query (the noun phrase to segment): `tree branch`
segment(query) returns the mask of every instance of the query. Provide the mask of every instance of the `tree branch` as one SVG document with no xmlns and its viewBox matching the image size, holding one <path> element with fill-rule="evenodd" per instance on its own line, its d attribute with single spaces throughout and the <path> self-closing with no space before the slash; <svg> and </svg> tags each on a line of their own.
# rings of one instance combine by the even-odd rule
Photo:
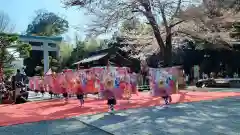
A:
<svg viewBox="0 0 240 135">
<path fill-rule="evenodd" d="M 168 31 L 169 27 L 168 28 L 168 24 L 165 13 L 165 8 L 161 3 L 160 5 L 160 11 L 163 21 L 164 25 L 166 30 Z M 168 33 L 168 32 L 167 31 L 167 33 Z"/>
<path fill-rule="evenodd" d="M 216 43 L 214 43 L 210 40 L 204 38 L 198 35 L 200 34 L 196 33 L 195 33 L 191 31 L 186 31 L 188 30 L 184 31 L 177 31 L 177 33 L 181 33 L 191 37 L 191 38 L 205 42 L 212 45 L 216 45 Z M 233 47 L 225 41 L 220 39 L 217 43 L 218 43 L 222 42 L 221 46 L 222 45 L 227 48 L 230 49 L 234 48 Z"/>
<path fill-rule="evenodd" d="M 182 0 L 178 0 L 177 6 L 175 11 L 170 20 L 172 21 L 174 18 L 175 17 L 176 17 L 178 13 L 179 13 L 181 8 Z"/>
<path fill-rule="evenodd" d="M 15 59 L 14 54 L 18 53 L 16 50 L 15 52 L 11 54 L 9 59 L 4 61 L 5 60 L 1 61 L 4 63 L 8 63 L 12 60 L 13 60 L 14 57 Z"/>
<path fill-rule="evenodd" d="M 182 23 L 183 22 L 185 21 L 183 20 L 181 20 L 175 23 L 170 25 L 169 27 L 171 28 L 177 25 Z"/>
</svg>

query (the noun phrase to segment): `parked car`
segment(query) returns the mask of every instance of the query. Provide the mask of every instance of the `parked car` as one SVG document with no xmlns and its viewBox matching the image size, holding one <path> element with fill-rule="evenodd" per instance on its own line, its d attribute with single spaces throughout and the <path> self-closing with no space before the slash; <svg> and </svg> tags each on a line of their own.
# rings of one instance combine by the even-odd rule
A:
<svg viewBox="0 0 240 135">
<path fill-rule="evenodd" d="M 232 78 L 227 79 L 221 78 L 223 79 L 216 79 L 210 78 L 208 79 L 201 79 L 197 81 L 196 86 L 197 87 L 231 87 L 231 84 L 235 82 L 234 81 L 233 79 L 235 78 L 230 79 Z M 240 79 L 239 80 L 240 82 Z"/>
</svg>

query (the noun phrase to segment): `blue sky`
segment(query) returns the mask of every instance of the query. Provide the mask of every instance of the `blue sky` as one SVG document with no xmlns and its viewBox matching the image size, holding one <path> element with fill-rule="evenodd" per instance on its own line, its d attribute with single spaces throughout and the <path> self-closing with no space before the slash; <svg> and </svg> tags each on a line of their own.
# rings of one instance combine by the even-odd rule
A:
<svg viewBox="0 0 240 135">
<path fill-rule="evenodd" d="M 11 23 L 15 25 L 14 32 L 24 32 L 26 29 L 28 24 L 32 21 L 35 16 L 35 11 L 39 9 L 45 9 L 51 12 L 53 12 L 62 15 L 60 16 L 65 16 L 67 21 L 69 21 L 70 27 L 69 31 L 64 36 L 66 40 L 72 40 L 76 32 L 83 38 L 84 36 L 84 29 L 85 25 L 91 21 L 89 17 L 85 15 L 84 16 L 84 12 L 79 10 L 80 9 L 73 8 L 67 9 L 63 8 L 63 6 L 60 1 L 62 0 L 0 0 L 0 10 L 1 10 L 8 14 L 11 20 Z M 74 25 L 80 28 L 78 31 L 74 29 Z"/>
</svg>

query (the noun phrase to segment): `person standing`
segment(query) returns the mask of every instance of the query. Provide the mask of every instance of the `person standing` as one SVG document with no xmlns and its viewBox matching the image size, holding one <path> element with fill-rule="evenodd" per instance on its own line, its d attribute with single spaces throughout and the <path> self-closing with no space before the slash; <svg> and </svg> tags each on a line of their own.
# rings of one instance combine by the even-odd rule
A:
<svg viewBox="0 0 240 135">
<path fill-rule="evenodd" d="M 27 100 L 28 96 L 28 92 L 25 91 L 24 93 L 22 90 L 24 80 L 25 82 L 25 77 L 22 73 L 21 75 L 20 69 L 17 69 L 17 71 L 16 75 L 12 77 L 12 87 L 14 91 L 14 95 L 13 93 L 14 97 L 13 95 L 14 98 L 13 98 L 16 103 L 17 101 L 17 99 L 22 99 L 22 96 L 24 96 Z"/>
<path fill-rule="evenodd" d="M 24 76 L 25 75 L 21 74 L 20 69 L 17 69 L 17 72 L 15 76 L 15 85 L 17 86 L 15 90 L 15 94 L 17 98 L 19 96 L 21 92 L 22 86 L 24 80 Z"/>
<path fill-rule="evenodd" d="M 21 74 L 20 69 L 17 69 L 17 74 L 16 72 L 15 78 L 16 82 L 23 82 L 25 77 L 23 76 L 25 75 Z"/>
</svg>

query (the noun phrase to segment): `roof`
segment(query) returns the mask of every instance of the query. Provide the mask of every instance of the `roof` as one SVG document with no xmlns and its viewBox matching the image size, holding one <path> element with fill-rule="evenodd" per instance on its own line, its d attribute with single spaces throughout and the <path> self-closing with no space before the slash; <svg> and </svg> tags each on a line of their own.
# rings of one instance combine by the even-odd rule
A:
<svg viewBox="0 0 240 135">
<path fill-rule="evenodd" d="M 22 38 L 27 39 L 32 39 L 47 40 L 58 41 L 59 42 L 63 40 L 63 38 L 62 37 L 52 36 L 47 37 L 49 36 L 40 36 L 26 35 L 19 35 L 19 39 L 20 38 L 24 39 Z"/>
<path fill-rule="evenodd" d="M 75 65 L 85 63 L 91 62 L 97 60 L 98 60 L 106 56 L 107 54 L 108 56 L 108 53 L 104 53 L 102 54 L 91 56 L 82 60 L 77 62 L 72 65 Z"/>
</svg>

